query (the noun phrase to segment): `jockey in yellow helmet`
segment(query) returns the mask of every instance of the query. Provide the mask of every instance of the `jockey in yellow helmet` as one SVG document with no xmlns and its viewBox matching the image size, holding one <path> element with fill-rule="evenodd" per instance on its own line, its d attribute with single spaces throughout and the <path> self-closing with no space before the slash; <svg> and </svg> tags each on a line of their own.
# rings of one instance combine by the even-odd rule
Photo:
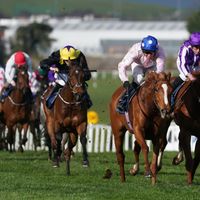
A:
<svg viewBox="0 0 200 200">
<path fill-rule="evenodd" d="M 60 88 L 63 87 L 68 78 L 67 77 L 67 68 L 68 66 L 66 61 L 70 60 L 74 60 L 78 62 L 80 66 L 82 66 L 84 70 L 84 75 L 85 81 L 87 81 L 91 79 L 91 74 L 88 68 L 88 65 L 85 57 L 83 53 L 79 50 L 73 47 L 73 46 L 68 45 L 56 51 L 51 54 L 48 58 L 41 61 L 40 64 L 40 68 L 49 72 L 48 75 L 49 81 L 52 82 L 53 86 L 54 86 L 50 94 L 47 98 L 46 103 L 47 107 L 50 108 L 52 107 Z M 86 93 L 83 98 L 87 98 L 86 99 L 88 103 L 88 108 L 92 106 L 92 103 L 87 92 Z M 57 72 L 61 75 L 62 79 L 58 78 L 60 77 L 59 75 L 56 79 L 55 76 L 54 77 L 56 71 Z M 62 80 L 65 79 L 65 81 Z"/>
</svg>

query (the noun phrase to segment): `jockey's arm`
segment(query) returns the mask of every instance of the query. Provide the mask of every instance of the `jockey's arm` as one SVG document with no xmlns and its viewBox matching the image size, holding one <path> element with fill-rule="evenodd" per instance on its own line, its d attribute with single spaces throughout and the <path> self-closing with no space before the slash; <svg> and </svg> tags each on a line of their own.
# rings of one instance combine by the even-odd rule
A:
<svg viewBox="0 0 200 200">
<path fill-rule="evenodd" d="M 158 73 L 164 71 L 165 67 L 165 63 L 166 57 L 163 49 L 159 46 L 157 59 L 156 60 L 156 72 Z"/>
<path fill-rule="evenodd" d="M 13 80 L 15 75 L 15 70 L 16 72 L 14 62 L 14 55 L 12 55 L 7 62 L 5 68 L 5 76 L 7 83 L 12 83 L 14 84 Z"/>
<path fill-rule="evenodd" d="M 40 65 L 41 69 L 46 70 L 44 71 L 49 71 L 51 66 L 56 65 L 58 63 L 59 63 L 60 58 L 59 55 L 59 51 L 55 51 L 57 52 L 54 52 L 47 58 L 41 61 L 40 60 Z"/>
<path fill-rule="evenodd" d="M 83 68 L 85 71 L 84 70 L 85 81 L 87 81 L 91 79 L 91 71 L 90 73 L 89 68 L 85 57 L 83 53 L 81 52 L 79 59 L 80 59 L 80 64 Z"/>
</svg>

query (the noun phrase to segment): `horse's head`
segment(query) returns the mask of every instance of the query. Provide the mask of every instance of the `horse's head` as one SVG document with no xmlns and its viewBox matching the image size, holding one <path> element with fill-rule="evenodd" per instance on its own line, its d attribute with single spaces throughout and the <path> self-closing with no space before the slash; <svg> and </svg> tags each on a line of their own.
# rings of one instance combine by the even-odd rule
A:
<svg viewBox="0 0 200 200">
<path fill-rule="evenodd" d="M 169 117 L 171 109 L 170 102 L 172 91 L 172 86 L 170 82 L 171 74 L 167 74 L 163 72 L 159 73 L 151 72 L 153 73 L 149 73 L 148 76 L 147 80 L 153 82 L 153 99 L 156 106 L 160 112 L 162 118 Z"/>
<path fill-rule="evenodd" d="M 68 69 L 68 83 L 71 90 L 77 101 L 78 100 L 79 100 L 85 91 L 85 86 L 84 75 L 84 71 L 82 67 L 76 62 L 71 61 L 71 62 L 68 63 L 69 68 Z"/>
<path fill-rule="evenodd" d="M 16 71 L 16 88 L 24 91 L 28 88 L 29 88 L 29 79 L 27 69 L 24 65 L 24 67 L 17 68 Z"/>
</svg>

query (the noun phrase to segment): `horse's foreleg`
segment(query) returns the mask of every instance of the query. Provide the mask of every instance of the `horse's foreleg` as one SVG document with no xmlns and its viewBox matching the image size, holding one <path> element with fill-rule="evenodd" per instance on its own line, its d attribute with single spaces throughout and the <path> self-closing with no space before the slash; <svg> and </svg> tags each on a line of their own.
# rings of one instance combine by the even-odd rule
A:
<svg viewBox="0 0 200 200">
<path fill-rule="evenodd" d="M 183 163 L 184 157 L 184 153 L 182 148 L 180 144 L 180 141 L 179 143 L 179 151 L 175 157 L 174 157 L 172 161 L 172 165 L 179 165 L 182 161 Z"/>
<path fill-rule="evenodd" d="M 83 164 L 82 162 L 83 167 L 88 167 L 89 166 L 88 155 L 86 146 L 87 142 L 87 140 L 86 133 L 82 134 L 80 136 L 80 141 L 82 145 L 83 155 Z"/>
<path fill-rule="evenodd" d="M 194 178 L 194 176 L 197 168 L 200 162 L 200 140 L 198 137 L 196 142 L 194 156 L 193 162 L 192 177 L 192 181 Z"/>
<path fill-rule="evenodd" d="M 141 149 L 141 148 L 137 141 L 135 139 L 134 146 L 134 151 L 133 149 L 135 159 L 135 163 L 132 168 L 131 168 L 129 172 L 130 172 L 131 175 L 135 176 L 139 171 L 139 156 Z"/>
<path fill-rule="evenodd" d="M 8 126 L 7 140 L 10 148 L 9 151 L 12 152 L 13 152 L 13 148 L 12 147 L 14 146 L 15 138 L 15 132 L 13 126 L 9 126 L 8 124 L 7 128 Z"/>
<path fill-rule="evenodd" d="M 124 137 L 125 133 L 113 131 L 115 143 L 116 151 L 117 160 L 120 168 L 120 172 L 121 182 L 125 182 L 126 181 L 125 176 L 124 166 L 125 156 L 123 150 L 123 145 Z"/>
<path fill-rule="evenodd" d="M 26 143 L 28 139 L 27 140 L 27 135 L 29 124 L 27 123 L 23 125 L 23 132 L 22 145 L 26 146 L 25 145 Z"/>
<path fill-rule="evenodd" d="M 56 137 L 56 148 L 53 149 L 54 154 L 53 167 L 59 167 L 59 162 L 60 164 L 62 150 L 61 149 L 61 141 L 62 139 L 61 134 L 57 134 Z"/>
<path fill-rule="evenodd" d="M 189 134 L 184 130 L 180 130 L 179 136 L 179 140 L 180 144 L 182 147 L 184 151 L 185 157 L 185 166 L 187 173 L 187 182 L 188 184 L 192 184 L 192 175 L 193 161 L 190 145 L 190 140 L 191 138 Z"/>
<path fill-rule="evenodd" d="M 65 150 L 66 166 L 66 175 L 70 175 L 70 165 L 71 153 L 74 146 L 76 145 L 78 137 L 77 133 L 75 133 L 71 132 L 70 134 L 69 132 L 69 140 L 67 149 Z"/>
<path fill-rule="evenodd" d="M 160 143 L 158 142 L 160 142 L 158 138 L 156 137 L 152 140 L 153 146 L 153 153 L 151 165 L 152 179 L 152 185 L 156 185 L 155 184 L 157 180 L 157 163 L 160 147 Z"/>
<path fill-rule="evenodd" d="M 145 177 L 151 177 L 150 164 L 148 158 L 149 149 L 148 145 L 147 145 L 142 133 L 139 129 L 138 127 L 138 129 L 136 128 L 134 132 L 135 132 L 135 137 L 138 143 L 141 147 L 143 153 L 145 165 L 145 174 L 144 172 Z"/>
</svg>

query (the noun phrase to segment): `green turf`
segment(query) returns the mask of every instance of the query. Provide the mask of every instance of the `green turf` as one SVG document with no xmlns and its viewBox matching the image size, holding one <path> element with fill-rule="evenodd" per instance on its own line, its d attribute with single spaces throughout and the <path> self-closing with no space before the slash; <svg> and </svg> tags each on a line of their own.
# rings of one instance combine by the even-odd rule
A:
<svg viewBox="0 0 200 200">
<path fill-rule="evenodd" d="M 108 107 L 111 97 L 113 93 L 121 83 L 121 82 L 118 77 L 118 75 L 114 76 L 110 73 L 98 73 L 98 77 L 97 79 L 93 78 L 88 82 L 89 84 L 89 93 L 93 102 L 93 106 L 89 109 L 92 110 L 93 110 L 97 112 L 99 116 L 99 123 L 102 124 L 109 124 L 109 107 Z"/>
<path fill-rule="evenodd" d="M 90 168 L 83 168 L 81 164 L 81 153 L 76 153 L 71 162 L 71 176 L 65 176 L 65 162 L 61 163 L 60 168 L 52 168 L 51 163 L 47 159 L 47 152 L 31 152 L 27 151 L 23 153 L 10 153 L 0 151 L 0 199 L 4 200 L 11 199 L 17 200 L 38 199 L 50 199 L 55 200 L 59 199 L 82 200 L 100 200 L 111 199 L 116 200 L 129 199 L 170 200 L 175 199 L 180 200 L 188 200 L 199 199 L 199 185 L 200 183 L 199 168 L 195 177 L 193 186 L 187 186 L 185 172 L 184 164 L 175 167 L 171 165 L 171 161 L 175 153 L 165 153 L 163 163 L 163 168 L 158 175 L 158 183 L 153 187 L 149 179 L 144 178 L 143 173 L 143 160 L 141 166 L 139 175 L 132 177 L 128 172 L 132 164 L 132 152 L 126 152 L 126 158 L 125 167 L 127 183 L 120 183 L 119 170 L 116 160 L 115 153 L 102 153 L 97 154 L 93 153 L 89 154 L 90 164 Z M 113 173 L 112 178 L 108 180 L 102 178 L 107 168 L 111 169 Z"/>
</svg>

